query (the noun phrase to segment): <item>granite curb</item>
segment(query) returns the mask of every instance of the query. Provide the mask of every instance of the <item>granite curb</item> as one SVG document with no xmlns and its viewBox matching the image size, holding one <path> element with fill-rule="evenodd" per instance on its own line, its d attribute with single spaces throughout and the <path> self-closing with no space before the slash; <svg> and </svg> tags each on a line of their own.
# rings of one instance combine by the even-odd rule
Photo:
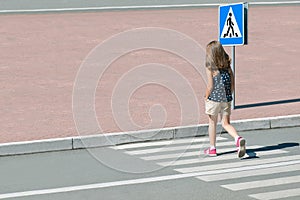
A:
<svg viewBox="0 0 300 200">
<path fill-rule="evenodd" d="M 87 148 L 104 147 L 132 143 L 149 141 L 166 140 L 202 136 L 207 135 L 208 124 L 200 124 L 198 125 L 186 126 L 158 129 L 127 132 L 106 134 L 102 134 L 86 136 L 80 136 L 42 140 L 8 143 L 0 144 L 0 156 L 16 155 L 37 153 L 57 151 L 83 149 Z M 232 121 L 232 125 L 239 131 L 246 131 L 279 128 L 300 126 L 300 115 L 289 115 L 285 116 L 251 119 Z M 220 125 L 218 125 L 218 131 L 222 130 Z"/>
</svg>

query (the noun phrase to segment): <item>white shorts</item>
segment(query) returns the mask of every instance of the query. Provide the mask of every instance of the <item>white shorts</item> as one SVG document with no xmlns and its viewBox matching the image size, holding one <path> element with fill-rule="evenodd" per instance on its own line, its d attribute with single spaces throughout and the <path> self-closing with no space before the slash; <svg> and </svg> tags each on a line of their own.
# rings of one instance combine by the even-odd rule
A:
<svg viewBox="0 0 300 200">
<path fill-rule="evenodd" d="M 219 114 L 220 112 L 223 115 L 230 115 L 231 113 L 231 102 L 218 102 L 212 101 L 207 99 L 205 102 L 205 113 L 209 115 L 213 115 L 214 116 Z"/>
</svg>

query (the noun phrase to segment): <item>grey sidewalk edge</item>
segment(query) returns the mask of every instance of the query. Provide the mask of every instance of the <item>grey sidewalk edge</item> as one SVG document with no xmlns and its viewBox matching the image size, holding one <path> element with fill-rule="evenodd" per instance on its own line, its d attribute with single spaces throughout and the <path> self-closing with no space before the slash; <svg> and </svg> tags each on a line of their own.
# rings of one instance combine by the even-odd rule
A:
<svg viewBox="0 0 300 200">
<path fill-rule="evenodd" d="M 0 144 L 0 156 L 13 155 L 25 154 L 36 153 L 65 150 L 72 150 L 73 146 L 73 140 L 72 136 L 67 138 L 59 138 L 43 140 L 28 141 L 22 142 L 17 142 Z"/>
<path fill-rule="evenodd" d="M 134 131 L 130 132 L 114 133 L 103 134 L 84 136 L 79 136 L 63 138 L 57 138 L 44 140 L 40 140 L 20 142 L 8 143 L 0 144 L 0 156 L 27 154 L 47 152 L 55 151 L 80 149 L 111 146 L 129 143 L 152 141 L 163 140 L 167 140 L 200 136 L 204 136 L 207 135 L 208 124 L 200 124 L 198 125 L 184 126 L 167 128 L 148 130 Z M 275 117 L 251 119 L 232 121 L 232 124 L 239 132 L 244 131 L 268 129 L 300 126 L 300 114 L 298 115 L 292 115 Z M 218 132 L 223 130 L 218 124 Z"/>
<path fill-rule="evenodd" d="M 21 4 L 15 1 L 8 1 L 0 2 L 2 7 L 0 10 L 0 14 L 15 14 L 22 13 L 20 14 L 33 13 L 38 13 L 61 12 L 72 12 L 76 11 L 83 12 L 90 11 L 94 12 L 99 11 L 105 11 L 128 10 L 134 10 L 157 9 L 183 9 L 190 8 L 213 7 L 217 7 L 223 4 L 228 4 L 228 2 L 221 3 L 217 1 L 197 2 L 191 3 L 173 4 L 169 3 L 163 4 L 153 4 L 149 5 L 145 4 L 126 4 L 112 5 L 114 4 L 107 5 L 95 4 L 91 5 L 82 3 L 79 5 L 73 2 L 73 4 L 69 2 L 65 2 L 59 3 L 56 6 L 55 3 L 39 2 L 40 1 L 34 2 L 36 0 L 28 0 L 27 4 Z M 300 4 L 300 1 L 280 1 L 276 2 L 260 1 L 248 1 L 249 5 L 259 6 L 290 5 L 296 5 Z"/>
</svg>

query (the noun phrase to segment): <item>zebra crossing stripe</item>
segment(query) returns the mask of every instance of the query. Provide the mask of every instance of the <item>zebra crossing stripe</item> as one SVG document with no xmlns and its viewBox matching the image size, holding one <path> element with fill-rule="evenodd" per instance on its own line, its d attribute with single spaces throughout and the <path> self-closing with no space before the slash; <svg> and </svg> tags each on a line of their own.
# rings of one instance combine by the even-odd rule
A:
<svg viewBox="0 0 300 200">
<path fill-rule="evenodd" d="M 191 152 L 183 152 L 167 154 L 159 155 L 149 156 L 145 156 L 141 157 L 141 159 L 146 160 L 155 160 L 172 159 L 180 158 L 184 157 L 199 156 L 199 151 L 193 151 Z"/>
<path fill-rule="evenodd" d="M 198 142 L 204 142 L 209 141 L 209 138 L 207 137 L 192 137 L 194 138 L 181 139 L 169 140 L 150 142 L 143 142 L 128 144 L 118 145 L 110 148 L 118 150 L 135 148 L 146 147 L 151 147 L 168 145 L 185 144 L 185 143 L 190 144 Z M 218 136 L 217 141 L 221 141 L 228 140 L 228 139 L 223 137 L 219 137 Z"/>
<path fill-rule="evenodd" d="M 161 152 L 176 151 L 181 150 L 185 150 L 198 149 L 203 148 L 204 144 L 205 143 L 199 143 L 195 144 L 189 144 L 178 146 L 167 146 L 159 148 L 155 148 L 142 150 L 129 151 L 125 152 L 131 155 L 149 154 L 151 154 Z M 234 142 L 230 141 L 231 142 L 226 142 L 218 143 L 219 148 L 221 146 L 235 145 L 234 144 Z"/>
<path fill-rule="evenodd" d="M 258 169 L 249 171 L 245 171 L 229 173 L 212 175 L 204 176 L 197 177 L 197 178 L 207 182 L 214 181 L 228 180 L 238 178 L 250 177 L 254 176 L 265 175 L 281 173 L 286 172 L 300 171 L 300 164 L 296 164 L 292 165 L 280 167 L 276 167 L 263 169 Z"/>
<path fill-rule="evenodd" d="M 228 173 L 242 172 L 246 171 L 250 171 L 260 169 L 264 169 L 276 167 L 293 165 L 296 164 L 300 164 L 300 160 L 292 160 L 294 161 L 290 161 L 271 163 L 258 165 L 246 166 L 242 167 L 230 168 L 215 170 L 203 171 L 199 172 L 195 172 L 187 173 L 188 174 L 198 174 L 196 178 L 201 179 L 202 176 L 212 175 Z"/>
<path fill-rule="evenodd" d="M 266 175 L 285 172 L 294 172 L 298 173 L 300 170 L 300 155 L 285 156 L 283 155 L 289 152 L 280 149 L 267 151 L 255 151 L 255 149 L 262 148 L 262 146 L 247 146 L 249 157 L 251 156 L 249 149 L 253 150 L 254 156 L 277 155 L 281 157 L 272 158 L 241 160 L 236 159 L 235 149 L 233 141 L 228 141 L 228 139 L 219 137 L 218 148 L 218 153 L 220 154 L 224 153 L 224 155 L 216 157 L 203 157 L 202 151 L 204 148 L 204 142 L 208 142 L 208 138 L 192 138 L 173 140 L 139 143 L 123 145 L 112 147 L 117 150 L 125 150 L 126 154 L 138 156 L 142 159 L 156 161 L 156 164 L 163 166 L 176 166 L 175 172 L 176 171 L 183 173 L 179 178 L 188 177 L 194 177 L 201 180 L 206 181 L 231 180 L 229 179 L 248 177 L 255 175 Z M 221 185 L 221 187 L 234 191 L 238 191 L 242 190 L 260 188 L 277 185 L 285 185 L 300 182 L 300 175 L 284 177 L 263 180 Z M 300 188 L 295 189 L 297 190 L 291 190 L 291 194 L 287 195 L 279 191 L 254 194 L 248 195 L 259 200 L 277 199 L 279 195 L 288 197 L 298 196 Z M 233 160 L 237 161 L 218 164 L 214 164 L 210 165 L 208 162 Z M 183 165 L 199 164 L 200 163 L 208 163 L 209 165 L 196 166 L 192 167 L 183 167 Z M 232 148 L 223 148 L 230 145 L 232 145 Z M 195 157 L 193 158 L 186 158 L 188 157 Z"/>
<path fill-rule="evenodd" d="M 142 159 L 147 160 L 155 160 L 172 159 L 188 157 L 197 156 L 201 158 L 205 158 L 204 157 L 200 155 L 204 153 L 200 151 L 200 148 L 199 150 L 190 152 L 181 152 L 164 154 L 160 155 L 146 156 L 139 157 Z M 220 152 L 218 153 L 230 152 L 236 150 L 233 148 L 227 148 L 225 149 L 220 149 Z M 256 149 L 254 148 L 259 148 L 262 146 L 248 146 L 247 148 Z M 214 157 L 216 158 L 211 158 L 216 160 L 222 157 Z M 205 159 L 207 159 L 206 157 Z M 205 162 L 204 160 L 203 162 Z"/>
<path fill-rule="evenodd" d="M 216 158 L 217 157 L 211 157 L 188 159 L 172 161 L 160 162 L 156 163 L 162 166 L 175 166 L 182 165 L 199 163 L 215 161 L 223 161 L 227 160 L 236 159 L 236 154 L 230 154 L 228 155 L 220 156 Z M 264 151 L 256 153 L 255 152 L 256 156 L 274 155 L 279 154 L 288 153 L 287 151 L 279 150 L 274 150 L 272 151 Z"/>
<path fill-rule="evenodd" d="M 230 190 L 235 191 L 243 190 L 248 189 L 258 188 L 271 186 L 288 184 L 295 183 L 299 183 L 300 181 L 300 175 L 296 176 L 293 176 L 278 178 L 269 179 L 256 181 L 245 182 L 232 184 L 222 185 L 221 186 Z"/>
<path fill-rule="evenodd" d="M 230 154 L 222 156 L 214 157 L 205 157 L 203 153 L 204 152 L 198 151 L 182 153 L 182 155 L 178 154 L 180 153 L 175 154 L 171 154 L 169 155 L 174 157 L 172 157 L 173 159 L 171 160 L 162 162 L 158 162 L 159 165 L 165 166 L 174 165 L 174 166 L 187 164 L 200 163 L 215 161 L 224 160 L 236 159 L 236 154 Z M 222 148 L 224 149 L 220 149 L 219 153 L 234 152 L 235 150 L 235 148 Z M 191 157 L 192 156 L 198 156 L 197 158 L 191 159 L 180 159 L 179 161 L 179 158 Z M 251 149 L 259 148 L 262 146 L 249 146 Z M 178 158 L 178 160 L 175 160 L 174 162 L 174 158 Z M 159 158 L 159 156 L 154 156 L 157 158 Z M 163 156 L 164 159 L 165 157 L 165 155 L 161 155 Z M 141 158 L 144 159 L 145 157 Z M 160 159 L 155 159 L 158 160 Z"/>
<path fill-rule="evenodd" d="M 228 168 L 239 167 L 245 166 L 262 164 L 278 162 L 300 159 L 300 155 L 291 155 L 293 156 L 288 156 L 272 158 L 257 160 L 258 159 L 241 161 L 233 163 L 228 163 L 215 165 L 211 165 L 192 167 L 182 168 L 174 169 L 177 171 L 183 173 L 187 173 L 200 171 L 213 170 Z"/>
<path fill-rule="evenodd" d="M 293 189 L 281 190 L 278 191 L 262 193 L 254 194 L 249 195 L 249 196 L 259 200 L 271 200 L 285 198 L 291 197 L 300 196 L 300 189 L 298 188 Z"/>
</svg>

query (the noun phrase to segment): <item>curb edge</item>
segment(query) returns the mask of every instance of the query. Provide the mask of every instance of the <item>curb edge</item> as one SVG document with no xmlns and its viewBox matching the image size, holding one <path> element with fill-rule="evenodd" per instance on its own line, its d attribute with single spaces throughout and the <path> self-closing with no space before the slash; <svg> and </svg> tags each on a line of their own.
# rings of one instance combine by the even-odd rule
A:
<svg viewBox="0 0 300 200">
<path fill-rule="evenodd" d="M 208 124 L 199 124 L 197 125 L 185 126 L 157 129 L 134 131 L 128 132 L 103 134 L 84 136 L 79 136 L 41 140 L 6 143 L 0 144 L 0 156 L 8 156 L 17 155 L 38 153 L 68 150 L 72 150 L 90 148 L 111 146 L 131 143 L 162 140 L 168 140 L 200 136 L 205 136 L 207 133 Z M 298 115 L 291 115 L 275 117 L 240 120 L 232 121 L 232 125 L 236 128 L 237 131 L 245 131 L 269 129 L 279 128 L 294 127 L 300 126 L 300 114 Z M 217 130 L 221 130 L 221 126 L 219 124 Z"/>
</svg>

